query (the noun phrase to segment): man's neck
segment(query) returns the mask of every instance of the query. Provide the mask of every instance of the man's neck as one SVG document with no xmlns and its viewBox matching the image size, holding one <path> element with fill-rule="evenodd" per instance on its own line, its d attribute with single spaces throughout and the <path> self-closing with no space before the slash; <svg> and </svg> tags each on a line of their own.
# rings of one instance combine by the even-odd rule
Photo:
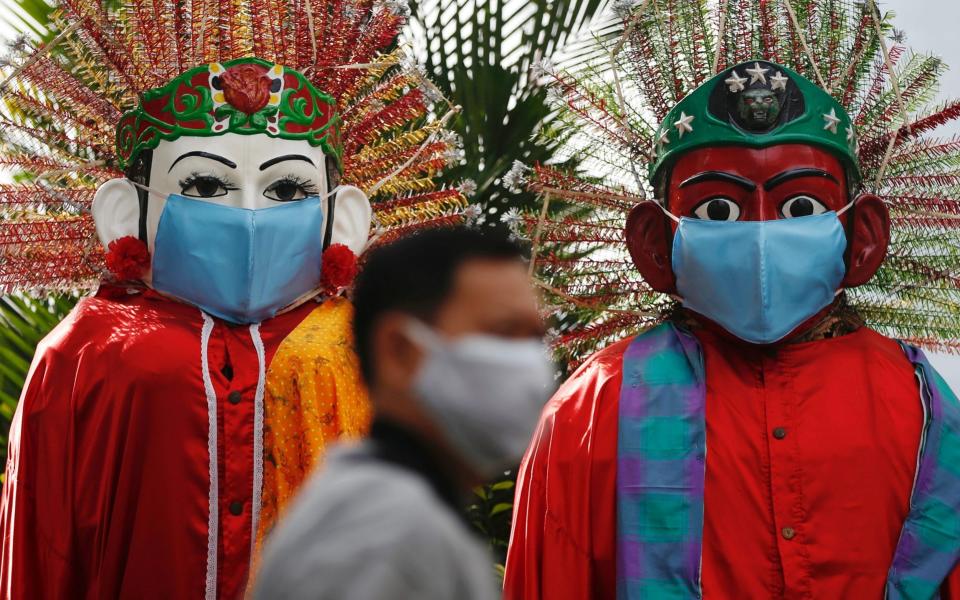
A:
<svg viewBox="0 0 960 600">
<path fill-rule="evenodd" d="M 381 415 L 374 418 L 369 438 L 373 443 L 378 456 L 382 459 L 407 469 L 425 478 L 437 495 L 453 509 L 458 512 L 462 512 L 463 500 L 471 486 L 460 477 L 461 473 L 446 452 L 415 427 L 389 415 Z"/>
</svg>

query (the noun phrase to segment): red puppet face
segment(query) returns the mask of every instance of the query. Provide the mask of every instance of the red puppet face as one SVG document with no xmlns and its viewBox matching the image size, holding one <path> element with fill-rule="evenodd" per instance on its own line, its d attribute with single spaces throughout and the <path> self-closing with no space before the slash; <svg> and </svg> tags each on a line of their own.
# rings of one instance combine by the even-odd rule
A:
<svg viewBox="0 0 960 600">
<path fill-rule="evenodd" d="M 718 221 L 750 221 L 792 218 L 840 210 L 851 201 L 843 162 L 831 153 L 818 147 L 799 144 L 784 144 L 760 149 L 736 146 L 724 146 L 695 149 L 679 157 L 669 172 L 666 188 L 666 205 L 675 216 Z M 889 240 L 889 217 L 883 202 L 875 196 L 865 194 L 857 197 L 854 208 L 839 217 L 847 233 L 846 274 L 842 287 L 855 287 L 870 279 L 882 263 Z M 635 207 L 628 219 L 626 230 L 627 245 L 638 269 L 654 290 L 667 293 L 675 293 L 675 279 L 671 266 L 671 249 L 676 223 L 666 217 L 654 202 L 644 202 Z"/>
<path fill-rule="evenodd" d="M 849 202 L 844 168 L 839 159 L 818 147 L 795 144 L 787 144 L 767 148 L 727 147 L 703 148 L 694 150 L 680 157 L 671 171 L 667 191 L 667 208 L 677 216 L 711 220 L 728 221 L 745 220 L 749 221 L 768 220 L 814 215 L 832 210 L 838 211 Z M 847 212 L 839 218 L 846 224 Z"/>
</svg>

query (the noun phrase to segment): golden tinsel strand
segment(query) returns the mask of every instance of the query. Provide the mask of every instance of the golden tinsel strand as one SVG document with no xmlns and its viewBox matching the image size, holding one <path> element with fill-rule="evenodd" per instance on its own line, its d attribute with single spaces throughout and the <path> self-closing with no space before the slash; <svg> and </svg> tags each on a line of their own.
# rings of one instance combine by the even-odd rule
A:
<svg viewBox="0 0 960 600">
<path fill-rule="evenodd" d="M 354 159 L 355 163 L 359 164 L 380 159 L 384 156 L 400 152 L 408 148 L 417 146 L 423 142 L 431 132 L 429 128 L 422 127 L 411 131 L 404 132 L 394 137 L 386 139 L 377 144 L 372 144 L 364 147 L 356 154 Z"/>
</svg>

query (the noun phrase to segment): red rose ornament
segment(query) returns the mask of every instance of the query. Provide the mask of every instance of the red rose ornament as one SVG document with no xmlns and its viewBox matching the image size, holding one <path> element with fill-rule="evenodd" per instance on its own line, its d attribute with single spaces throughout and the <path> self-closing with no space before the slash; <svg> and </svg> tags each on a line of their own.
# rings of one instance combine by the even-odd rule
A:
<svg viewBox="0 0 960 600">
<path fill-rule="evenodd" d="M 269 103 L 271 80 L 262 67 L 254 64 L 244 64 L 229 68 L 220 78 L 225 100 L 233 107 L 249 115 L 256 113 Z"/>
<path fill-rule="evenodd" d="M 323 252 L 322 263 L 321 284 L 324 291 L 328 293 L 333 294 L 350 285 L 353 281 L 357 273 L 357 256 L 344 244 L 332 244 Z"/>
</svg>

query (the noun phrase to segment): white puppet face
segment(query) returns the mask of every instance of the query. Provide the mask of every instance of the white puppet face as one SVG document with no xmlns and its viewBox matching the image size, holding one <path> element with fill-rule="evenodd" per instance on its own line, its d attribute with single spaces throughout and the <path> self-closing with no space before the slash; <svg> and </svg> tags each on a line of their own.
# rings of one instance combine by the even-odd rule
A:
<svg viewBox="0 0 960 600">
<path fill-rule="evenodd" d="M 324 153 L 304 140 L 290 140 L 259 135 L 226 134 L 213 137 L 184 137 L 171 141 L 162 141 L 153 152 L 148 185 L 150 190 L 145 222 L 146 239 L 150 253 L 154 254 L 157 229 L 168 194 L 176 194 L 201 202 L 208 202 L 249 209 L 267 208 L 313 196 L 325 196 L 329 192 Z M 98 190 L 92 208 L 99 238 L 105 247 L 113 240 L 126 236 L 138 237 L 140 232 L 140 206 L 136 187 L 126 179 L 116 179 L 105 183 Z M 359 255 L 368 238 L 371 215 L 370 205 L 363 192 L 354 187 L 344 186 L 337 189 L 331 242 L 345 244 Z M 317 233 L 317 240 L 322 241 L 326 223 Z"/>
</svg>

